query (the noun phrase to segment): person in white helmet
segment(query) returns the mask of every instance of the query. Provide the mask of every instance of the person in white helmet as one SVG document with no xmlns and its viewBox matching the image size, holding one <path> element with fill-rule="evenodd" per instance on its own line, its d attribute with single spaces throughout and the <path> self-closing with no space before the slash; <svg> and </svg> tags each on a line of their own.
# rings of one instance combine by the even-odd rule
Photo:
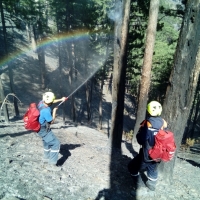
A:
<svg viewBox="0 0 200 200">
<path fill-rule="evenodd" d="M 55 121 L 56 115 L 57 107 L 54 108 L 52 114 L 50 106 L 54 103 L 55 103 L 67 100 L 65 99 L 67 98 L 63 97 L 60 99 L 55 99 L 55 94 L 51 92 L 47 92 L 43 94 L 43 100 L 39 102 L 38 107 L 40 111 L 39 122 L 41 126 L 40 131 L 39 129 L 38 135 L 42 138 L 44 150 L 44 156 L 43 160 L 44 162 L 48 162 L 49 165 L 45 166 L 50 170 L 54 170 L 53 171 L 58 170 L 60 169 L 56 166 L 57 162 L 60 148 L 60 142 L 54 134 L 50 128 L 50 125 Z"/>
<path fill-rule="evenodd" d="M 147 186 L 150 190 L 154 191 L 156 187 L 156 185 L 158 174 L 157 167 L 159 162 L 153 161 L 149 156 L 148 151 L 155 143 L 155 136 L 157 133 L 159 129 L 163 129 L 167 128 L 167 124 L 165 120 L 162 118 L 160 116 L 162 112 L 162 107 L 160 103 L 156 101 L 151 101 L 147 106 L 147 119 L 142 122 L 139 130 L 136 136 L 137 140 L 137 141 L 141 146 L 141 148 L 138 155 L 133 158 L 129 163 L 128 165 L 128 169 L 134 181 L 135 187 L 135 189 L 139 189 L 139 188 Z M 147 180 L 145 184 L 142 178 L 140 173 L 143 171 L 147 171 Z M 134 191 L 132 191 L 133 195 Z"/>
</svg>

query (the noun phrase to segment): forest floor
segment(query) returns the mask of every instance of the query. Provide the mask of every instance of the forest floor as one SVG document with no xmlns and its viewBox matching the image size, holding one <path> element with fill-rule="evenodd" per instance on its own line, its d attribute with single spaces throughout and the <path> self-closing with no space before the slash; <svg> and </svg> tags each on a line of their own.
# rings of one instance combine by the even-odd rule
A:
<svg viewBox="0 0 200 200">
<path fill-rule="evenodd" d="M 8 124 L 1 119 L 0 124 L 0 162 L 0 199 L 5 200 L 15 200 L 19 199 L 24 200 L 132 200 L 136 199 L 161 200 L 200 200 L 200 183 L 199 179 L 200 169 L 200 145 L 196 144 L 187 151 L 179 150 L 175 162 L 173 176 L 170 184 L 165 181 L 165 177 L 160 175 L 158 181 L 156 192 L 149 191 L 145 187 L 138 191 L 136 196 L 132 196 L 133 183 L 127 168 L 128 164 L 138 150 L 138 146 L 132 147 L 131 141 L 123 137 L 122 146 L 120 151 L 109 148 L 109 141 L 108 136 L 110 128 L 110 115 L 112 107 L 111 96 L 108 90 L 104 90 L 103 115 L 103 130 L 98 130 L 98 117 L 95 107 L 97 106 L 98 94 L 93 94 L 93 103 L 96 99 L 96 105 L 92 105 L 91 109 L 93 109 L 92 120 L 88 124 L 85 115 L 86 109 L 84 100 L 80 99 L 79 104 L 78 122 L 74 123 L 67 118 L 63 122 L 61 109 L 59 110 L 56 122 L 51 128 L 61 142 L 61 146 L 58 163 L 61 166 L 59 171 L 48 170 L 42 161 L 43 153 L 42 141 L 35 133 L 25 130 L 23 126 L 22 117 L 30 103 L 39 101 L 44 91 L 40 89 L 39 76 L 40 72 L 36 52 L 30 51 L 12 62 L 14 75 L 15 91 L 16 96 L 24 103 L 20 107 L 20 117 L 16 118 L 10 116 L 10 123 Z M 48 81 L 48 87 L 57 92 L 58 86 L 57 80 L 59 76 L 59 70 L 51 67 L 59 63 L 51 56 L 47 56 L 46 59 L 48 74 L 46 74 Z M 127 95 L 125 101 L 124 132 L 127 133 L 133 128 L 134 120 L 134 101 Z M 10 94 L 8 74 L 6 68 L 1 68 L 2 72 L 1 76 L 6 94 Z M 10 103 L 13 100 L 11 94 Z"/>
<path fill-rule="evenodd" d="M 172 181 L 169 185 L 164 181 L 164 177 L 159 176 L 156 192 L 149 191 L 146 187 L 137 191 L 137 196 L 133 196 L 131 192 L 133 189 L 133 183 L 126 166 L 133 157 L 134 152 L 130 141 L 123 139 L 121 151 L 115 151 L 109 148 L 107 134 L 84 125 L 75 125 L 69 121 L 63 124 L 62 119 L 58 117 L 55 124 L 52 126 L 52 130 L 61 142 L 61 148 L 58 162 L 60 171 L 52 171 L 46 168 L 42 161 L 43 153 L 42 141 L 35 133 L 27 131 L 23 128 L 22 120 L 13 120 L 9 125 L 3 124 L 0 125 L 0 148 L 1 152 L 0 159 L 0 199 L 5 200 L 15 200 L 19 199 L 24 200 L 132 200 L 136 199 L 163 200 L 181 200 L 185 199 L 192 200 L 196 200 L 200 199 L 200 183 L 199 179 L 200 167 L 200 145 L 195 145 L 186 153 L 180 151 L 176 159 Z"/>
</svg>

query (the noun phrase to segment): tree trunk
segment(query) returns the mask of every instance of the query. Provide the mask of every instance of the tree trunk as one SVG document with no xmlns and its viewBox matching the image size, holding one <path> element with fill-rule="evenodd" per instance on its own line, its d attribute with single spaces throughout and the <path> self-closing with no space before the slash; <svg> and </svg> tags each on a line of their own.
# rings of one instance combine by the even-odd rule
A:
<svg viewBox="0 0 200 200">
<path fill-rule="evenodd" d="M 5 120 L 5 122 L 9 122 L 9 116 L 7 106 L 7 104 L 4 104 L 3 108 L 2 106 Z M 4 91 L 1 79 L 1 75 L 0 78 L 0 98 L 2 102 L 2 104 L 5 98 Z M 1 114 L 0 112 L 0 117 L 2 113 L 2 110 L 0 110 Z"/>
<path fill-rule="evenodd" d="M 127 40 L 128 26 L 130 11 L 130 0 L 124 1 L 123 2 L 123 6 L 117 7 L 117 6 L 121 4 L 121 1 L 117 0 L 115 4 L 116 6 L 115 11 L 118 15 L 119 17 L 115 20 L 114 53 L 113 75 L 112 98 L 112 114 L 111 118 L 112 124 L 109 140 L 110 138 L 110 143 L 113 148 L 117 148 L 121 149 L 121 144 L 123 128 L 123 120 L 124 102 L 125 84 L 126 72 L 127 60 L 126 62 Z"/>
<path fill-rule="evenodd" d="M 29 25 L 30 24 L 26 24 L 26 30 L 27 38 L 30 43 L 31 40 L 30 32 Z"/>
<path fill-rule="evenodd" d="M 44 89 L 46 88 L 45 78 L 46 74 L 45 63 L 45 54 L 44 47 L 41 47 L 37 48 L 38 59 L 39 61 L 39 65 L 41 73 L 40 72 L 41 80 L 41 88 Z M 36 43 L 41 43 L 44 38 L 43 33 L 43 28 L 40 20 L 42 19 L 39 19 L 37 23 L 37 28 L 38 26 L 37 33 L 35 36 L 36 39 Z"/>
<path fill-rule="evenodd" d="M 9 74 L 10 86 L 11 93 L 15 94 L 14 93 L 14 88 L 13 90 L 14 85 L 13 76 L 13 72 L 10 64 L 8 64 L 8 70 Z M 13 98 L 14 106 L 14 111 L 13 116 L 15 116 L 19 117 L 19 111 L 18 107 L 17 100 L 14 96 Z"/>
<path fill-rule="evenodd" d="M 87 109 L 87 118 L 88 122 L 89 122 L 91 114 L 90 109 L 91 105 L 90 107 L 90 88 L 89 83 L 90 85 L 90 80 L 85 83 L 86 88 L 85 86 L 86 90 L 85 88 L 86 97 Z"/>
<path fill-rule="evenodd" d="M 75 79 L 75 59 L 75 42 L 73 41 L 68 41 L 67 44 L 68 63 L 69 69 L 69 80 L 70 88 L 73 88 L 74 83 Z M 72 32 L 72 27 L 73 9 L 73 5 L 71 1 L 67 0 L 65 2 L 65 26 L 64 31 L 70 32 L 71 30 Z M 77 120 L 76 117 L 76 107 L 75 92 L 72 96 L 71 101 L 71 109 L 70 107 L 71 112 L 71 116 L 74 122 Z"/>
<path fill-rule="evenodd" d="M 105 62 L 105 66 L 104 64 L 101 75 L 100 86 L 100 93 L 99 97 L 100 95 L 99 108 L 99 126 L 100 130 L 102 130 L 102 126 L 103 116 L 102 117 L 103 113 L 102 103 L 103 99 L 103 92 L 104 82 L 106 74 L 106 70 L 107 62 Z M 106 57 L 109 58 L 109 48 L 110 38 L 108 38 L 106 52 Z"/>
<path fill-rule="evenodd" d="M 33 51 L 36 51 L 36 47 L 37 49 L 36 44 L 35 33 L 34 26 L 32 25 L 30 25 L 30 34 L 31 44 Z"/>
<path fill-rule="evenodd" d="M 4 15 L 3 9 L 3 5 L 1 0 L 0 2 L 0 8 L 2 23 L 4 40 L 4 46 L 5 50 L 4 53 L 7 58 L 8 55 L 8 49 L 7 38 L 7 34 Z M 12 88 L 14 88 L 13 75 L 12 69 L 10 64 L 8 64 L 8 70 L 10 83 L 10 87 L 11 93 L 14 93 L 14 89 Z M 19 111 L 17 103 L 17 99 L 15 98 L 12 100 L 14 101 L 14 105 L 15 113 L 12 114 L 15 116 L 19 116 Z"/>
<path fill-rule="evenodd" d="M 151 73 L 152 61 L 154 48 L 156 32 L 158 15 L 159 9 L 159 0 L 151 0 L 150 5 L 149 16 L 147 32 L 145 50 L 143 63 L 142 72 L 140 83 L 139 95 L 137 112 L 136 121 L 134 128 L 133 143 L 135 143 L 136 134 L 137 134 L 140 124 L 145 118 L 147 101 L 148 97 L 149 87 L 150 87 Z"/>
<path fill-rule="evenodd" d="M 41 84 L 41 88 L 44 89 L 46 88 L 45 79 L 46 72 L 45 65 L 45 53 L 43 47 L 39 47 L 37 50 L 38 57 L 40 70 Z"/>
<path fill-rule="evenodd" d="M 170 80 L 170 84 L 167 89 L 166 98 L 164 102 L 163 111 L 163 115 L 172 131 L 174 132 L 177 146 L 177 149 L 179 149 L 183 135 L 184 131 L 188 118 L 192 104 L 196 88 L 199 75 L 200 67 L 199 68 L 200 60 L 200 51 L 199 47 L 200 41 L 200 0 L 191 0 L 187 2 L 184 18 L 181 30 L 177 47 L 174 59 L 174 66 L 171 73 Z M 165 177 L 170 181 L 172 176 L 175 160 L 171 161 L 171 162 L 161 165 L 160 170 Z"/>
<path fill-rule="evenodd" d="M 68 62 L 69 67 L 70 65 L 69 74 L 69 80 L 70 88 L 73 88 L 73 86 L 75 78 L 75 68 L 74 63 L 75 65 L 74 58 L 74 44 L 72 42 L 68 42 L 67 46 Z M 74 122 L 76 121 L 76 113 L 75 98 L 75 94 L 73 94 L 71 100 L 71 116 Z"/>
<path fill-rule="evenodd" d="M 76 96 L 72 95 L 71 100 L 71 108 L 72 118 L 73 122 L 76 122 L 77 118 L 76 113 L 76 108 L 75 97 Z"/>
<path fill-rule="evenodd" d="M 91 105 L 92 97 L 93 83 L 93 76 L 90 81 L 89 79 L 86 83 L 86 95 L 87 109 L 87 117 L 88 123 L 91 119 Z"/>
<path fill-rule="evenodd" d="M 198 82 L 192 106 L 189 117 L 187 121 L 187 126 L 186 126 L 182 140 L 182 142 L 185 142 L 187 138 L 190 138 L 195 139 L 193 138 L 196 126 L 198 123 L 199 114 L 200 98 L 200 80 L 199 78 Z"/>
<path fill-rule="evenodd" d="M 197 104 L 196 105 L 195 114 L 193 118 L 192 126 L 189 132 L 189 133 L 185 139 L 189 138 L 194 139 L 194 137 L 195 127 L 198 122 L 199 113 L 200 99 L 199 100 L 200 95 L 198 95 Z"/>
<path fill-rule="evenodd" d="M 104 65 L 103 70 L 101 75 L 100 88 L 100 93 L 99 97 L 100 95 L 99 110 L 99 127 L 101 131 L 102 129 L 102 123 L 103 117 L 102 116 L 103 112 L 102 109 L 103 111 L 102 106 L 103 94 L 103 90 L 105 75 L 105 67 Z"/>
</svg>

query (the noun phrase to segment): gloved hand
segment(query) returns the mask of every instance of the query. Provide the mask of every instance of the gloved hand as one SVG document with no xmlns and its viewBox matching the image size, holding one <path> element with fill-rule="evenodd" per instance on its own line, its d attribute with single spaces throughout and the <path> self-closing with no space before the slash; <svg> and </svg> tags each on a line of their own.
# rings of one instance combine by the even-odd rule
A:
<svg viewBox="0 0 200 200">
<path fill-rule="evenodd" d="M 67 101 L 66 97 L 62 97 L 61 100 L 63 103 L 66 99 Z"/>
</svg>

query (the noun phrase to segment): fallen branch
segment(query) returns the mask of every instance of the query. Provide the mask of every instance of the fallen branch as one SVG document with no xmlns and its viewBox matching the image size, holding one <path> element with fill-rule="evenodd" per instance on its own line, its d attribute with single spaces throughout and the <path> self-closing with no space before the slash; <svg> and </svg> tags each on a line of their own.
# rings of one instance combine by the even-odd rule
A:
<svg viewBox="0 0 200 200">
<path fill-rule="evenodd" d="M 1 117 L 2 109 L 4 105 L 5 104 L 10 105 L 8 104 L 12 105 L 12 103 L 11 103 L 7 100 L 9 96 L 12 96 L 16 98 L 16 100 L 17 98 L 20 103 L 21 103 L 21 102 L 18 97 L 14 94 L 12 93 L 11 93 L 7 94 L 7 95 L 3 101 L 3 102 L 0 109 L 0 115 Z"/>
</svg>

